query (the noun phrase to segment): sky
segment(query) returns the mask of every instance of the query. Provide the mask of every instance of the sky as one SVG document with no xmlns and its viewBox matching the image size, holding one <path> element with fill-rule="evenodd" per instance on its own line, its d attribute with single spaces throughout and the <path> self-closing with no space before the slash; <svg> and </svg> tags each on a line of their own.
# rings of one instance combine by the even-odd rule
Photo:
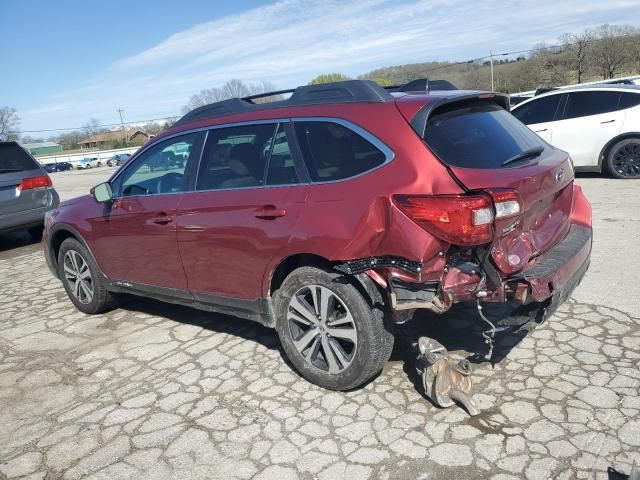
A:
<svg viewBox="0 0 640 480">
<path fill-rule="evenodd" d="M 17 108 L 23 133 L 35 137 L 47 137 L 64 131 L 39 131 L 82 127 L 91 117 L 112 125 L 120 120 L 116 109 L 123 108 L 125 121 L 133 122 L 179 115 L 191 96 L 205 88 L 218 87 L 234 77 L 249 83 L 267 81 L 281 89 L 307 83 L 318 74 L 336 71 L 353 77 L 379 67 L 437 60 L 462 61 L 494 53 L 528 49 L 542 42 L 555 44 L 562 33 L 577 33 L 604 23 L 640 25 L 640 7 L 637 0 L 485 0 L 481 2 L 462 0 L 236 0 L 132 1 L 114 0 L 103 2 L 80 0 L 0 0 L 0 105 Z"/>
</svg>

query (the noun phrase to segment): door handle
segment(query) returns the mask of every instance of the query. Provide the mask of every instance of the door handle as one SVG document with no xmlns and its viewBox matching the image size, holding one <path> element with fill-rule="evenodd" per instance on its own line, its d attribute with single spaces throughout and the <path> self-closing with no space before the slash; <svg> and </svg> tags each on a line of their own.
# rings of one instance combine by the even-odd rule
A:
<svg viewBox="0 0 640 480">
<path fill-rule="evenodd" d="M 547 131 L 547 128 L 539 130 L 537 130 L 533 131 L 536 133 L 544 132 Z"/>
<path fill-rule="evenodd" d="M 286 216 L 286 210 L 277 208 L 273 205 L 267 205 L 255 211 L 254 216 L 261 219 L 274 219 L 280 217 Z"/>
<path fill-rule="evenodd" d="M 615 122 L 615 119 L 613 119 L 609 120 L 600 122 L 602 124 L 606 124 Z"/>
<path fill-rule="evenodd" d="M 153 223 L 161 225 L 165 225 L 173 221 L 173 218 L 165 213 L 161 212 L 158 216 L 153 219 Z"/>
</svg>

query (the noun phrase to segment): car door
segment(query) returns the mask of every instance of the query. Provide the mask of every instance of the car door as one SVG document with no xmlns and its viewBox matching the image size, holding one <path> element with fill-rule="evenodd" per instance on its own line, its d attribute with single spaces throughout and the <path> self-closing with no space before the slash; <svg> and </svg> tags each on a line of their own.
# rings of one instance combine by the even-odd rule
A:
<svg viewBox="0 0 640 480">
<path fill-rule="evenodd" d="M 512 114 L 542 138 L 549 143 L 553 143 L 554 130 L 556 125 L 554 121 L 559 115 L 560 106 L 562 98 L 561 94 L 556 93 L 542 96 L 516 106 L 512 111 Z"/>
<path fill-rule="evenodd" d="M 618 110 L 620 91 L 595 91 L 573 92 L 569 93 L 564 112 L 555 129 L 552 141 L 553 145 L 569 153 L 575 166 L 597 166 L 599 162 L 599 156 L 606 143 L 621 131 L 624 118 L 624 111 Z"/>
<path fill-rule="evenodd" d="M 262 282 L 267 266 L 273 258 L 282 254 L 295 227 L 297 219 L 304 205 L 307 186 L 302 180 L 304 173 L 291 151 L 288 139 L 292 138 L 287 121 L 281 121 L 215 129 L 209 131 L 197 176 L 196 191 L 185 195 L 179 208 L 178 223 L 178 241 L 189 288 L 197 300 L 224 304 L 226 296 L 247 301 L 257 301 L 261 296 Z"/>
<path fill-rule="evenodd" d="M 92 229 L 95 233 L 96 242 L 95 253 L 99 264 L 104 272 L 110 279 L 126 283 L 182 290 L 186 290 L 186 280 L 178 249 L 176 229 L 177 212 L 183 193 L 192 187 L 194 175 L 188 167 L 196 162 L 204 134 L 200 132 L 176 136 L 152 146 L 123 168 L 113 181 L 112 186 L 115 198 L 111 206 L 106 206 L 103 216 L 92 219 Z M 185 145 L 193 146 L 189 160 L 186 164 L 181 166 L 171 165 L 164 169 L 156 168 L 161 159 Z"/>
</svg>

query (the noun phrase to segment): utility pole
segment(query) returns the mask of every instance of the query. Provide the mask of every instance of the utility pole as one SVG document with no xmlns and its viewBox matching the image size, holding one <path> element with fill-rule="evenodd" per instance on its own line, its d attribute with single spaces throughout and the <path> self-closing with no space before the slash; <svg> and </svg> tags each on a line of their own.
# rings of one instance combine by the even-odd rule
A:
<svg viewBox="0 0 640 480">
<path fill-rule="evenodd" d="M 120 108 L 116 110 L 119 114 L 123 130 L 125 134 L 125 140 L 127 146 L 129 142 L 129 141 L 127 128 L 126 130 L 122 114 L 124 111 L 124 110 Z"/>
<path fill-rule="evenodd" d="M 491 74 L 491 91 L 495 91 L 494 86 L 494 67 L 492 51 L 490 49 L 490 56 Z"/>
</svg>

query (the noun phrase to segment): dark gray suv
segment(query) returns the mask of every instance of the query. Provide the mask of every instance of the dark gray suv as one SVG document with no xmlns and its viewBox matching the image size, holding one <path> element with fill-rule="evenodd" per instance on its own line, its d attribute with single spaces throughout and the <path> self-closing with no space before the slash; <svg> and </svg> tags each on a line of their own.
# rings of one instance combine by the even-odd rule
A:
<svg viewBox="0 0 640 480">
<path fill-rule="evenodd" d="M 34 158 L 15 142 L 0 142 L 0 234 L 10 230 L 27 229 L 32 235 L 37 236 L 41 233 L 43 226 L 45 213 L 59 205 L 59 197 L 52 185 L 51 179 Z"/>
</svg>

